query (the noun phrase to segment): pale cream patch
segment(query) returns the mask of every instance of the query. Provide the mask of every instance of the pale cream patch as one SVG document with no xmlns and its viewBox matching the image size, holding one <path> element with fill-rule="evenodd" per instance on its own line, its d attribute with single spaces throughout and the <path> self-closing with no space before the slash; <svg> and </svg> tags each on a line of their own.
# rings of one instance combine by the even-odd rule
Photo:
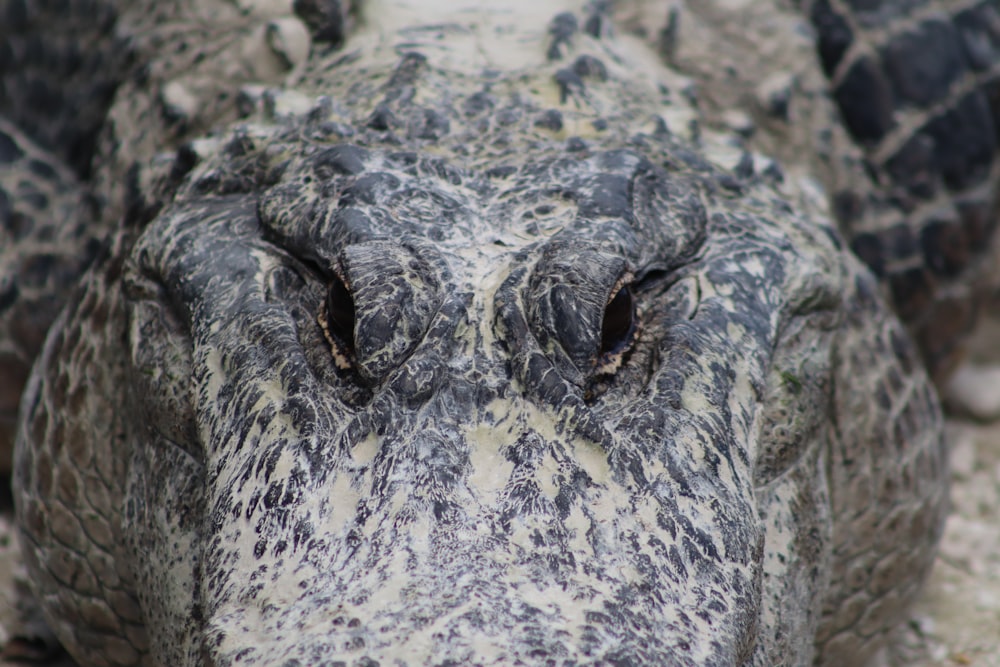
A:
<svg viewBox="0 0 1000 667">
<path fill-rule="evenodd" d="M 324 522 L 329 525 L 332 531 L 342 531 L 354 522 L 357 516 L 357 506 L 363 495 L 353 485 L 351 475 L 342 473 L 335 473 L 333 482 L 329 489 L 328 500 L 332 511 Z"/>
<path fill-rule="evenodd" d="M 680 394 L 681 404 L 683 409 L 694 414 L 707 414 L 712 412 L 714 408 L 704 390 L 704 386 L 693 378 L 686 381 Z M 704 451 L 701 446 L 691 443 L 693 445 L 692 450 L 695 454 L 695 459 L 700 460 L 704 458 Z"/>
<path fill-rule="evenodd" d="M 591 527 L 591 521 L 583 511 L 580 505 L 574 503 L 563 523 L 564 526 L 570 535 L 570 546 L 573 551 L 578 554 L 584 554 L 588 553 L 592 550 L 586 536 Z"/>
<path fill-rule="evenodd" d="M 704 140 L 704 157 L 723 170 L 730 171 L 734 169 L 740 162 L 746 150 L 738 145 L 734 145 L 728 137 L 723 137 L 714 133 L 708 133 L 706 142 Z"/>
<path fill-rule="evenodd" d="M 727 323 L 726 332 L 727 337 L 732 341 L 740 341 L 746 334 L 745 328 L 733 322 Z"/>
<path fill-rule="evenodd" d="M 369 62 L 376 58 L 395 61 L 398 46 L 405 42 L 410 51 L 415 46 L 428 57 L 432 66 L 458 72 L 476 74 L 487 68 L 519 69 L 526 68 L 545 62 L 545 46 L 548 40 L 548 25 L 554 15 L 562 11 L 575 11 L 580 14 L 586 5 L 582 0 L 558 0 L 543 3 L 521 0 L 485 4 L 460 0 L 372 0 L 363 5 L 359 30 L 348 47 L 360 46 L 367 53 L 362 57 Z M 434 31 L 417 30 L 414 26 L 461 25 L 462 31 L 451 31 L 446 41 L 438 41 Z"/>
<path fill-rule="evenodd" d="M 573 451 L 575 463 L 588 475 L 595 484 L 606 485 L 611 477 L 611 469 L 607 459 L 607 453 L 604 448 L 596 443 L 580 438 L 573 438 L 570 443 Z"/>
<path fill-rule="evenodd" d="M 737 370 L 737 376 L 729 396 L 729 403 L 730 413 L 733 417 L 736 436 L 739 441 L 746 443 L 749 461 L 756 461 L 758 452 L 761 415 L 760 397 L 754 389 L 750 381 L 750 374 L 746 364 L 740 364 Z M 744 406 L 753 406 L 752 415 L 749 423 L 743 423 L 742 416 Z"/>
<path fill-rule="evenodd" d="M 286 480 L 290 478 L 295 465 L 296 456 L 287 448 L 282 448 L 279 456 L 270 475 L 271 479 L 276 480 Z M 289 433 L 287 426 L 278 424 L 273 420 L 266 430 L 264 435 L 265 441 L 277 441 L 283 434 L 287 437 Z"/>
<path fill-rule="evenodd" d="M 469 454 L 472 471 L 469 477 L 469 483 L 478 493 L 495 496 L 501 492 L 509 479 L 514 467 L 500 452 L 501 447 L 510 442 L 509 438 L 495 426 L 477 424 L 464 433 L 464 437 L 469 446 Z"/>
<path fill-rule="evenodd" d="M 352 459 L 357 463 L 363 465 L 369 464 L 375 457 L 380 449 L 381 441 L 377 434 L 372 432 L 356 443 L 351 451 Z"/>
<path fill-rule="evenodd" d="M 305 116 L 316 104 L 315 97 L 294 91 L 290 89 L 283 89 L 280 95 L 265 99 L 267 103 L 266 110 L 271 117 L 280 118 L 299 116 Z"/>
</svg>

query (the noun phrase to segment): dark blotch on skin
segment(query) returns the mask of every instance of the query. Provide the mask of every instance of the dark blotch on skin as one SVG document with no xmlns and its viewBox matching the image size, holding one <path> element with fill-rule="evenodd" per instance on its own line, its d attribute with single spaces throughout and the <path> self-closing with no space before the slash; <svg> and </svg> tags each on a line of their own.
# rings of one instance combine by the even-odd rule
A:
<svg viewBox="0 0 1000 667">
<path fill-rule="evenodd" d="M 959 33 L 963 50 L 970 68 L 976 71 L 987 70 L 1000 59 L 1000 9 L 991 6 L 987 3 L 983 3 L 979 6 L 970 8 L 957 14 L 954 19 L 954 24 Z"/>
<path fill-rule="evenodd" d="M 864 233 L 857 236 L 851 241 L 851 249 L 869 268 L 876 276 L 881 277 L 885 276 L 885 262 L 884 255 L 881 244 L 878 237 L 874 234 L 870 233 Z"/>
<path fill-rule="evenodd" d="M 582 78 L 573 69 L 565 68 L 557 71 L 554 76 L 556 82 L 560 89 L 560 102 L 565 104 L 571 94 L 582 94 L 584 90 L 584 84 Z"/>
<path fill-rule="evenodd" d="M 28 169 L 37 176 L 45 180 L 52 182 L 56 182 L 59 180 L 56 170 L 48 163 L 41 160 L 33 159 L 28 162 Z"/>
<path fill-rule="evenodd" d="M 827 76 L 831 76 L 844 55 L 853 42 L 853 35 L 849 25 L 845 19 L 833 11 L 828 0 L 820 0 L 813 5 L 810 17 L 818 36 L 818 50 L 822 66 Z"/>
<path fill-rule="evenodd" d="M 590 55 L 581 55 L 573 63 L 573 71 L 582 78 L 592 78 L 599 81 L 606 81 L 608 77 L 608 72 L 606 67 L 602 61 L 595 57 Z"/>
<path fill-rule="evenodd" d="M 333 44 L 338 44 L 343 41 L 346 32 L 349 3 L 344 0 L 294 0 L 293 10 L 309 27 L 313 40 L 320 42 L 327 42 Z"/>
<path fill-rule="evenodd" d="M 881 52 L 884 67 L 892 83 L 894 93 L 898 100 L 925 107 L 946 98 L 950 87 L 964 72 L 966 68 L 955 29 L 948 22 L 940 20 L 927 20 L 913 30 L 899 35 L 892 39 Z"/>
<path fill-rule="evenodd" d="M 328 149 L 316 156 L 314 169 L 317 176 L 325 180 L 335 174 L 354 175 L 361 173 L 364 169 L 364 161 L 367 154 L 363 149 L 349 145 L 339 145 Z"/>
<path fill-rule="evenodd" d="M 24 154 L 12 137 L 0 131 L 0 164 L 10 164 L 22 158 Z"/>
<path fill-rule="evenodd" d="M 563 127 L 563 117 L 561 112 L 555 109 L 551 109 L 539 114 L 534 123 L 535 126 L 551 130 L 558 133 Z"/>
<path fill-rule="evenodd" d="M 16 282 L 12 282 L 5 286 L 1 286 L 0 293 L 0 313 L 2 313 L 15 303 L 19 295 L 19 290 Z"/>
<path fill-rule="evenodd" d="M 947 277 L 958 276 L 974 256 L 967 244 L 967 240 L 960 225 L 953 221 L 940 220 L 932 222 L 922 229 L 920 242 L 923 249 L 925 260 L 930 268 L 935 274 Z"/>
<path fill-rule="evenodd" d="M 466 116 L 475 116 L 491 109 L 496 105 L 496 101 L 494 97 L 487 92 L 483 91 L 474 94 L 467 98 L 463 104 L 463 111 Z"/>
<path fill-rule="evenodd" d="M 367 126 L 372 129 L 380 131 L 388 131 L 396 122 L 395 117 L 391 110 L 385 105 L 379 105 L 372 113 L 367 122 Z"/>
<path fill-rule="evenodd" d="M 549 60 L 556 60 L 562 57 L 563 48 L 570 46 L 572 37 L 578 31 L 578 22 L 576 17 L 572 14 L 568 12 L 563 12 L 555 16 L 549 26 L 549 32 L 553 38 L 552 42 L 547 52 L 547 56 Z"/>
<path fill-rule="evenodd" d="M 856 62 L 833 92 L 849 131 L 856 140 L 863 143 L 878 142 L 894 125 L 893 110 L 893 101 L 891 85 L 872 58 L 865 57 Z"/>
<path fill-rule="evenodd" d="M 972 91 L 960 100 L 955 107 L 929 122 L 924 131 L 935 141 L 935 154 L 945 185 L 954 190 L 960 190 L 979 183 L 987 176 L 993 155 L 997 147 L 996 126 L 984 97 L 979 91 Z"/>
</svg>

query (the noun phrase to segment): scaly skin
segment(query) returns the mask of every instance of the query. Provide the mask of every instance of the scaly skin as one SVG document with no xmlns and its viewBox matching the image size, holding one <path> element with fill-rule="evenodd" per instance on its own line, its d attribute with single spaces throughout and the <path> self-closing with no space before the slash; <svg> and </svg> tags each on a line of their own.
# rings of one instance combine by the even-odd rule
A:
<svg viewBox="0 0 1000 667">
<path fill-rule="evenodd" d="M 60 641 L 84 665 L 515 664 L 859 665 L 879 647 L 927 575 L 945 516 L 947 479 L 940 410 L 918 352 L 807 186 L 779 175 L 724 136 L 690 130 L 683 81 L 633 37 L 614 33 L 601 10 L 567 7 L 581 24 L 521 2 L 490 12 L 371 5 L 360 30 L 339 52 L 315 47 L 278 89 L 243 91 L 245 119 L 163 157 L 155 153 L 228 120 L 235 108 L 189 103 L 171 80 L 226 82 L 230 99 L 249 74 L 226 58 L 162 57 L 118 91 L 94 179 L 123 222 L 51 332 L 23 397 L 15 476 L 18 512 L 36 592 Z M 140 60 L 188 38 L 178 23 L 138 33 Z M 634 331 L 601 334 L 624 285 L 634 294 Z M 199 25 L 199 35 L 253 33 L 243 15 Z M 122 11 L 125 26 L 156 26 L 144 6 Z M 164 14 L 213 10 L 160 2 Z M 290 24 L 274 24 L 273 39 L 300 33 Z M 735 156 L 728 170 L 706 159 Z"/>
<path fill-rule="evenodd" d="M 961 341 L 975 324 L 988 273 L 982 265 L 995 263 L 996 252 L 982 253 L 991 243 L 997 223 L 1000 131 L 1000 6 L 994 1 L 944 0 L 910 0 L 899 2 L 854 2 L 850 0 L 811 0 L 802 3 L 817 30 L 820 60 L 849 133 L 865 150 L 865 168 L 880 186 L 876 194 L 849 188 L 832 190 L 833 212 L 851 240 L 852 248 L 889 288 L 898 313 L 911 330 L 933 376 L 940 382 L 961 358 Z"/>
</svg>

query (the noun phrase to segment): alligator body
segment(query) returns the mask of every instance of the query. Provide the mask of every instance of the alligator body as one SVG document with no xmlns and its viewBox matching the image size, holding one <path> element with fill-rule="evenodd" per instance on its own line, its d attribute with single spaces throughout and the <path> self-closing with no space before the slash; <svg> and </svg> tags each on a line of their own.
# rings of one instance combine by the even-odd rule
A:
<svg viewBox="0 0 1000 667">
<path fill-rule="evenodd" d="M 940 320 L 959 299 L 972 314 L 979 246 L 988 246 L 995 202 L 995 71 L 1000 60 L 1000 15 L 996 3 L 826 2 L 770 10 L 766 24 L 820 50 L 795 84 L 823 124 L 810 130 L 784 170 L 758 153 L 747 129 L 712 130 L 711 103 L 673 67 L 678 14 L 631 5 L 477 7 L 472 4 L 294 2 L 294 9 L 222 2 L 126 3 L 115 12 L 60 13 L 53 26 L 116 25 L 113 37 L 94 41 L 101 76 L 64 94 L 81 102 L 80 120 L 100 118 L 102 138 L 37 130 L 0 126 L 3 190 L 28 230 L 17 243 L 56 266 L 33 281 L 20 263 L 4 313 L 5 370 L 21 384 L 26 361 L 39 354 L 22 395 L 14 478 L 26 562 L 54 635 L 82 665 L 858 665 L 877 651 L 918 591 L 932 563 L 947 508 L 947 471 L 940 410 L 930 375 L 946 375 L 968 317 Z M 27 196 L 31 161 L 54 166 L 46 202 Z M 35 303 L 33 293 L 53 300 L 21 337 L 8 312 Z M 797 119 L 778 90 L 762 111 L 777 125 Z M 41 26 L 45 7 L 6 1 L 7 14 Z M 31 211 L 48 207 L 55 233 L 31 234 Z M 8 91 L 41 86 L 6 72 Z M 923 45 L 948 59 L 908 61 Z M 59 81 L 60 67 L 47 63 L 36 76 Z M 66 301 L 42 347 L 39 333 Z M 109 108 L 106 80 L 121 80 Z M 827 102 L 824 67 L 839 111 Z M 906 325 L 885 304 L 892 294 Z"/>
</svg>

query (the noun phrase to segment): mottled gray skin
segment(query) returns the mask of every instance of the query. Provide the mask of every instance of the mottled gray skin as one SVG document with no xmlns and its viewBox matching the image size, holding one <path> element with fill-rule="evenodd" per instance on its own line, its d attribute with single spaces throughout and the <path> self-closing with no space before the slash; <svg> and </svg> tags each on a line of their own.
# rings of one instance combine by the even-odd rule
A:
<svg viewBox="0 0 1000 667">
<path fill-rule="evenodd" d="M 852 255 L 820 205 L 794 186 L 779 192 L 777 171 L 756 172 L 750 152 L 730 171 L 708 161 L 711 142 L 665 123 L 658 113 L 680 103 L 658 64 L 596 7 L 592 12 L 539 25 L 515 17 L 509 33 L 457 23 L 384 31 L 382 42 L 349 42 L 340 54 L 316 47 L 281 89 L 241 98 L 245 119 L 164 156 L 134 147 L 171 143 L 140 110 L 148 98 L 130 93 L 113 109 L 100 182 L 123 221 L 50 333 L 22 399 L 15 479 L 19 521 L 37 594 L 58 639 L 83 665 L 858 665 L 879 648 L 927 576 L 946 511 L 947 475 L 939 406 L 916 347 L 882 300 L 876 278 Z M 635 295 L 634 331 L 602 343 L 602 323 L 623 285 Z M 525 52 L 492 61 L 488 39 Z M 478 43 L 449 61 L 445 43 Z"/>
</svg>

